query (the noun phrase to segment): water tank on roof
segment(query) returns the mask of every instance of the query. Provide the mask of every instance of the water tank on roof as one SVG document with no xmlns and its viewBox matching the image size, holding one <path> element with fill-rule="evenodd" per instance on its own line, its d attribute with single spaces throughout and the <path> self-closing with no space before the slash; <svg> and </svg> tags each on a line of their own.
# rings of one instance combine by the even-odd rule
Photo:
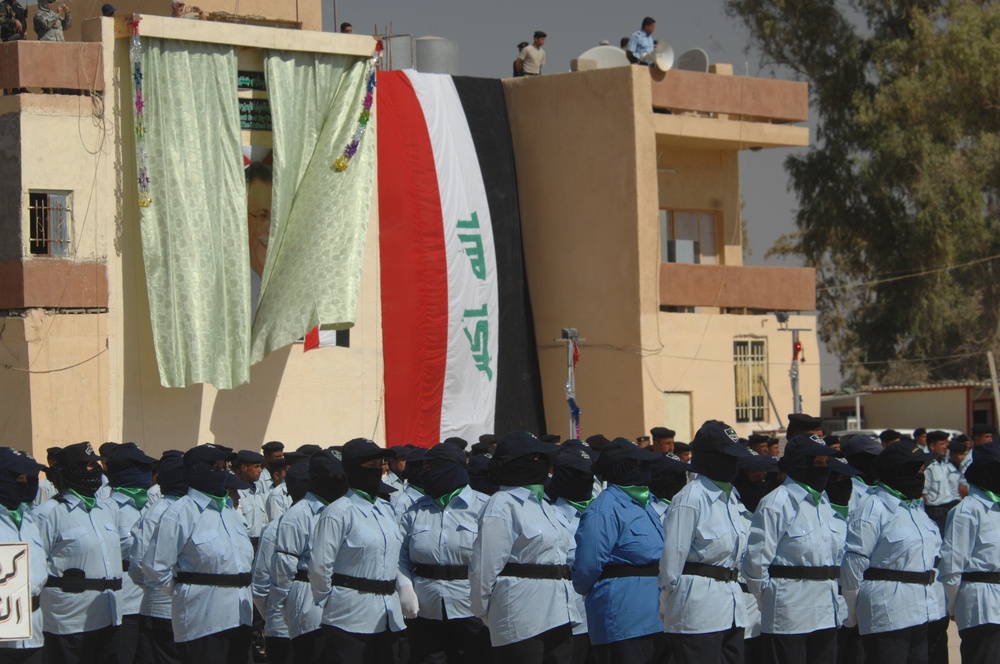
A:
<svg viewBox="0 0 1000 664">
<path fill-rule="evenodd" d="M 416 68 L 418 72 L 458 75 L 458 45 L 455 41 L 444 38 L 430 36 L 417 38 L 415 42 Z"/>
</svg>

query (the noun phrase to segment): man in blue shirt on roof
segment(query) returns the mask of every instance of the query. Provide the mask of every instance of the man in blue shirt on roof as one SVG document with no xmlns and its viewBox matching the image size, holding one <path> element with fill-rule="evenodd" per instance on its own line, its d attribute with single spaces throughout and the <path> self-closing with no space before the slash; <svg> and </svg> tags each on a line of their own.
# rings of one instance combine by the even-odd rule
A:
<svg viewBox="0 0 1000 664">
<path fill-rule="evenodd" d="M 655 20 L 647 15 L 642 22 L 641 29 L 633 33 L 626 48 L 626 54 L 630 62 L 634 64 L 653 65 L 653 55 L 655 48 L 655 43 L 652 37 L 655 27 Z"/>
</svg>

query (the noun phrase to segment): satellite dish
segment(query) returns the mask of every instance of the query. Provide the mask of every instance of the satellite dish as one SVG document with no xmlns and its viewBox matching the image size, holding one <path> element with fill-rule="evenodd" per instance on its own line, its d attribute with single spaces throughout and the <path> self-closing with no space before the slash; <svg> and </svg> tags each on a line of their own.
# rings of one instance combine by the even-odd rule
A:
<svg viewBox="0 0 1000 664">
<path fill-rule="evenodd" d="M 608 45 L 601 45 L 592 48 L 586 51 L 577 58 L 577 60 L 591 60 L 596 62 L 596 69 L 619 67 L 626 67 L 630 64 L 627 57 L 622 49 Z"/>
<path fill-rule="evenodd" d="M 672 47 L 666 39 L 660 39 L 657 44 L 653 54 L 653 61 L 656 67 L 662 71 L 667 71 L 671 69 L 674 63 L 674 52 Z"/>
<path fill-rule="evenodd" d="M 676 68 L 680 70 L 708 73 L 709 69 L 709 63 L 708 54 L 703 49 L 697 48 L 693 48 L 681 54 L 676 63 Z"/>
</svg>

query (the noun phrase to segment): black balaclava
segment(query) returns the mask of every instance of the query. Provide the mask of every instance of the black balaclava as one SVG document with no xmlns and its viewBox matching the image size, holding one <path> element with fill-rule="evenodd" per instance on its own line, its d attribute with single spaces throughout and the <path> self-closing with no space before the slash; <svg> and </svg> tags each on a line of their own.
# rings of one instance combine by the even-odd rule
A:
<svg viewBox="0 0 1000 664">
<path fill-rule="evenodd" d="M 164 456 L 157 467 L 157 482 L 164 496 L 183 497 L 188 493 L 188 485 L 184 468 L 182 455 Z"/>
<path fill-rule="evenodd" d="M 37 496 L 39 484 L 39 475 L 26 475 L 27 482 L 23 483 L 18 483 L 17 486 L 21 495 L 21 503 L 33 503 Z"/>
<path fill-rule="evenodd" d="M 379 494 L 381 489 L 383 473 L 381 467 L 372 468 L 363 466 L 362 464 L 380 457 L 369 457 L 343 461 L 343 467 L 349 487 L 367 494 L 373 501 Z"/>
<path fill-rule="evenodd" d="M 539 453 L 529 453 L 509 460 L 501 464 L 495 456 L 491 461 L 490 466 L 491 479 L 500 486 L 518 486 L 543 485 L 548 478 L 549 460 L 543 455 Z"/>
<path fill-rule="evenodd" d="M 853 489 L 853 483 L 850 476 L 834 473 L 828 481 L 825 489 L 830 502 L 835 505 L 845 506 L 849 504 Z"/>
<path fill-rule="evenodd" d="M 739 457 L 711 452 L 694 452 L 691 461 L 692 471 L 704 475 L 715 482 L 731 483 L 737 475 Z"/>
<path fill-rule="evenodd" d="M 862 473 L 861 478 L 867 485 L 872 486 L 878 481 L 878 473 L 876 463 L 879 456 L 863 452 L 850 455 L 845 457 L 848 463 L 854 468 Z"/>
<path fill-rule="evenodd" d="M 457 489 L 469 485 L 470 479 L 465 466 L 448 460 L 430 460 L 428 468 L 424 470 L 421 476 L 425 493 L 435 499 L 451 493 Z"/>
<path fill-rule="evenodd" d="M 568 501 L 579 502 L 587 501 L 593 497 L 593 474 L 567 465 L 556 465 L 551 478 L 546 488 L 546 494 L 553 502 L 560 497 Z"/>
<path fill-rule="evenodd" d="M 227 470 L 213 470 L 211 461 L 197 461 L 191 465 L 187 474 L 190 487 L 212 496 L 221 497 L 227 495 L 226 482 L 228 477 L 231 473 Z"/>
<path fill-rule="evenodd" d="M 822 493 L 826 487 L 830 473 L 829 467 L 817 467 L 813 465 L 816 456 L 798 456 L 789 463 L 781 463 L 778 467 L 794 480 L 808 486 L 817 492 Z"/>
<path fill-rule="evenodd" d="M 491 481 L 490 476 L 489 462 L 492 457 L 490 454 L 481 454 L 472 457 L 469 462 L 468 469 L 470 480 L 469 484 L 472 489 L 486 495 L 493 495 L 499 490 L 499 486 Z"/>
<path fill-rule="evenodd" d="M 403 478 L 408 484 L 417 488 L 423 490 L 423 482 L 421 477 L 423 472 L 423 467 L 422 455 L 419 461 L 409 461 L 403 471 Z"/>
<path fill-rule="evenodd" d="M 284 483 L 289 496 L 294 504 L 303 498 L 309 490 L 310 473 L 308 464 L 302 463 L 298 463 L 289 467 L 285 477 Z"/>
<path fill-rule="evenodd" d="M 919 499 L 923 493 L 925 478 L 924 474 L 919 472 L 925 462 L 921 461 L 911 462 L 896 465 L 890 468 L 883 468 L 881 474 L 881 481 L 888 486 L 901 493 L 909 500 Z"/>
<path fill-rule="evenodd" d="M 124 461 L 113 464 L 109 462 L 108 467 L 108 480 L 112 487 L 144 489 L 149 489 L 152 484 L 152 468 L 145 464 L 137 464 L 131 461 Z"/>
<path fill-rule="evenodd" d="M 732 483 L 738 492 L 741 501 L 746 508 L 751 512 L 755 512 L 759 503 L 772 489 L 766 479 L 762 481 L 756 481 L 750 479 L 747 472 L 741 470 L 733 480 Z"/>
<path fill-rule="evenodd" d="M 673 471 L 667 471 L 654 476 L 649 486 L 651 492 L 660 500 L 673 500 L 673 498 L 687 483 L 687 476 L 685 472 Z"/>
<path fill-rule="evenodd" d="M 348 483 L 341 462 L 330 452 L 324 450 L 313 455 L 310 459 L 308 465 L 308 491 L 331 503 L 347 493 Z M 374 469 L 378 471 L 378 483 L 374 491 L 368 495 L 373 496 L 377 495 L 381 481 L 381 469 Z M 364 491 L 369 492 L 363 487 L 359 487 Z M 360 470 L 371 470 L 363 468 Z M 291 496 L 291 485 L 289 491 Z"/>
<path fill-rule="evenodd" d="M 1000 462 L 978 463 L 973 462 L 965 472 L 965 476 L 969 483 L 981 489 L 1000 494 Z"/>
<path fill-rule="evenodd" d="M 17 482 L 18 474 L 11 470 L 3 469 L 0 472 L 0 505 L 9 510 L 17 510 L 20 504 L 27 501 L 22 500 L 21 485 Z"/>
<path fill-rule="evenodd" d="M 59 464 L 59 474 L 61 486 L 57 488 L 64 490 L 72 490 L 84 497 L 93 498 L 102 485 L 102 472 L 100 466 L 95 464 L 94 470 L 87 470 L 85 461 L 65 465 Z"/>
<path fill-rule="evenodd" d="M 602 477 L 606 482 L 620 486 L 643 486 L 648 487 L 652 481 L 652 473 L 649 466 L 649 462 L 642 461 L 632 458 L 627 458 L 616 461 L 604 469 Z"/>
</svg>

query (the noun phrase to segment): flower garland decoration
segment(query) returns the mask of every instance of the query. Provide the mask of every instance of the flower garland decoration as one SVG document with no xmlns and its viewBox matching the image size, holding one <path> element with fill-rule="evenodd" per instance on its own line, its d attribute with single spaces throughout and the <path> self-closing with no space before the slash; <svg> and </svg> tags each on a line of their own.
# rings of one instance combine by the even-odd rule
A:
<svg viewBox="0 0 1000 664">
<path fill-rule="evenodd" d="M 129 22 L 132 36 L 130 50 L 130 56 L 134 94 L 134 122 L 136 145 L 137 180 L 138 194 L 138 206 L 143 207 L 149 207 L 152 202 L 150 191 L 150 180 L 148 174 L 148 156 L 146 146 L 146 127 L 144 119 L 143 77 L 141 59 L 141 46 L 139 30 L 140 16 L 134 13 Z"/>
<path fill-rule="evenodd" d="M 357 152 L 366 131 L 371 118 L 371 109 L 373 104 L 376 85 L 376 71 L 383 49 L 383 40 L 377 40 L 375 50 L 368 62 L 366 73 L 366 92 L 355 130 L 350 141 L 346 146 L 344 150 L 336 159 L 331 167 L 338 172 L 344 172 Z"/>
</svg>

